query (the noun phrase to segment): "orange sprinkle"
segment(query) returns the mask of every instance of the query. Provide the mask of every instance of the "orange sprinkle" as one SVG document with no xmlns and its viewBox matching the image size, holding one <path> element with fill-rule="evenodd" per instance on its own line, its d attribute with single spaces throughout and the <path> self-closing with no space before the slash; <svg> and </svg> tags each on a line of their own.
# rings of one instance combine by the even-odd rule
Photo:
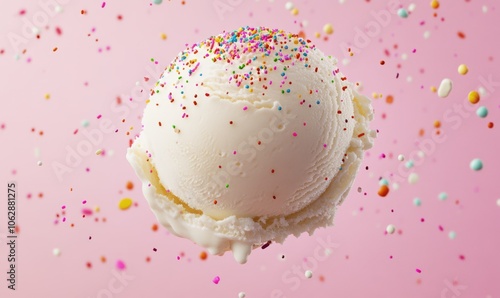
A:
<svg viewBox="0 0 500 298">
<path fill-rule="evenodd" d="M 126 187 L 128 190 L 132 190 L 134 187 L 134 186 L 133 182 L 129 181 L 127 181 L 126 186 Z"/>
<path fill-rule="evenodd" d="M 56 52 L 58 49 L 58 47 L 54 47 L 53 50 L 53 52 Z"/>
<path fill-rule="evenodd" d="M 208 256 L 208 254 L 204 251 L 202 251 L 199 256 L 200 259 L 202 260 L 206 260 Z"/>
<path fill-rule="evenodd" d="M 465 39 L 466 36 L 465 35 L 463 32 L 459 31 L 457 34 L 459 38 L 464 39 Z"/>
<path fill-rule="evenodd" d="M 434 121 L 434 124 L 433 124 L 435 128 L 440 128 L 441 126 L 441 122 L 438 120 Z"/>
<path fill-rule="evenodd" d="M 154 231 L 157 231 L 158 229 L 158 225 L 157 224 L 153 224 L 151 228 L 153 232 Z"/>
<path fill-rule="evenodd" d="M 386 103 L 388 104 L 392 104 L 394 100 L 394 97 L 392 95 L 388 95 L 386 98 Z"/>
<path fill-rule="evenodd" d="M 386 195 L 389 193 L 389 189 L 388 186 L 384 185 L 381 185 L 378 191 L 378 195 L 382 197 L 388 196 Z"/>
<path fill-rule="evenodd" d="M 425 130 L 424 129 L 420 129 L 419 132 L 419 136 L 424 136 L 425 134 Z"/>
<path fill-rule="evenodd" d="M 490 128 L 490 129 L 494 127 L 494 123 L 493 122 L 489 122 L 488 124 L 488 128 Z"/>
<path fill-rule="evenodd" d="M 102 263 L 106 263 L 106 257 L 105 256 L 101 256 L 100 260 L 101 260 Z"/>
</svg>

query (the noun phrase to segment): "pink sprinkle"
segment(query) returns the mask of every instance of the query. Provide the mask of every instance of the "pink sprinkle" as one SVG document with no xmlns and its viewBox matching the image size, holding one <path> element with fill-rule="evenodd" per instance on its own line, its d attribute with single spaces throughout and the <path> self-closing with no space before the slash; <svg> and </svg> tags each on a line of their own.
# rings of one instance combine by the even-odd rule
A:
<svg viewBox="0 0 500 298">
<path fill-rule="evenodd" d="M 66 205 L 63 205 L 61 208 L 64 210 L 65 208 L 66 210 Z"/>
<path fill-rule="evenodd" d="M 97 117 L 97 119 L 100 119 L 102 116 L 100 113 Z"/>
<path fill-rule="evenodd" d="M 220 278 L 221 277 L 218 276 L 214 277 L 213 282 L 214 284 L 218 284 L 220 282 Z"/>
<path fill-rule="evenodd" d="M 413 49 L 412 52 L 415 53 L 416 51 L 416 49 Z"/>
<path fill-rule="evenodd" d="M 93 211 L 91 209 L 85 208 L 83 210 L 82 208 L 82 213 L 85 215 L 89 215 L 89 216 L 93 214 Z"/>
<path fill-rule="evenodd" d="M 104 8 L 106 6 L 106 2 L 103 2 L 101 6 L 101 8 Z"/>
<path fill-rule="evenodd" d="M 327 148 L 327 144 L 323 144 L 323 147 L 326 148 Z"/>
<path fill-rule="evenodd" d="M 421 270 L 417 268 L 416 271 L 417 273 L 421 273 Z"/>
<path fill-rule="evenodd" d="M 237 151 L 233 151 L 233 154 L 236 155 L 237 153 Z"/>
<path fill-rule="evenodd" d="M 126 267 L 125 263 L 121 260 L 117 260 L 116 264 L 116 268 L 119 270 L 124 270 Z"/>
<path fill-rule="evenodd" d="M 243 110 L 245 111 L 249 108 L 246 106 L 242 108 L 244 109 Z"/>
<path fill-rule="evenodd" d="M 84 200 L 83 199 L 82 204 L 86 204 L 87 202 L 88 201 Z"/>
<path fill-rule="evenodd" d="M 177 260 L 180 260 L 180 256 L 177 256 Z"/>
<path fill-rule="evenodd" d="M 438 227 L 440 231 L 444 231 L 444 229 L 440 224 Z"/>
<path fill-rule="evenodd" d="M 66 217 L 63 217 L 62 220 L 62 222 L 65 222 L 66 221 Z"/>
<path fill-rule="evenodd" d="M 294 138 L 295 137 L 298 135 L 295 131 L 293 134 Z"/>
</svg>

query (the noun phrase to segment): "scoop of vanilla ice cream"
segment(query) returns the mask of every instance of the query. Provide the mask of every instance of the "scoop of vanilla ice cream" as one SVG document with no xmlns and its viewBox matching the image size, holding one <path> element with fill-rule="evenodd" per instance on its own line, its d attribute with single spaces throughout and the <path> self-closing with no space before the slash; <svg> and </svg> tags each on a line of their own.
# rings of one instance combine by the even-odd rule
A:
<svg viewBox="0 0 500 298">
<path fill-rule="evenodd" d="M 217 255 L 231 249 L 237 260 L 243 263 L 252 249 L 268 241 L 282 242 L 289 234 L 312 233 L 317 227 L 332 225 L 335 208 L 347 195 L 363 156 L 363 151 L 371 147 L 374 133 L 367 128 L 373 112 L 369 100 L 356 92 L 339 71 L 336 59 L 325 55 L 312 44 L 296 35 L 277 30 L 245 27 L 213 37 L 192 46 L 181 52 L 165 70 L 147 103 L 142 120 L 143 130 L 126 155 L 143 182 L 143 191 L 159 221 L 177 235 L 190 239 Z"/>
</svg>

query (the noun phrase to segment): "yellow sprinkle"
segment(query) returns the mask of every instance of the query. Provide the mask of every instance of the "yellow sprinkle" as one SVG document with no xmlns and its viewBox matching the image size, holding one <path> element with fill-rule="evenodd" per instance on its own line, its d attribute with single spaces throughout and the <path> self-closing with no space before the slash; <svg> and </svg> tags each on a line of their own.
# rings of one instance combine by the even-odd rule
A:
<svg viewBox="0 0 500 298">
<path fill-rule="evenodd" d="M 460 64 L 462 65 L 459 65 L 458 69 L 458 73 L 462 75 L 466 75 L 468 72 L 468 67 L 464 64 Z"/>
<path fill-rule="evenodd" d="M 122 210 L 126 210 L 131 207 L 132 203 L 132 199 L 128 198 L 122 198 L 124 199 L 120 200 L 119 204 L 119 208 Z"/>
<path fill-rule="evenodd" d="M 435 9 L 439 8 L 440 4 L 439 1 L 436 0 L 432 0 L 430 4 L 430 6 L 434 9 Z"/>
<path fill-rule="evenodd" d="M 329 23 L 327 24 L 325 24 L 323 28 L 323 31 L 327 34 L 332 34 L 334 31 L 333 26 Z"/>
<path fill-rule="evenodd" d="M 378 94 L 375 92 L 373 92 L 372 95 L 373 98 L 376 99 L 378 98 Z"/>
<path fill-rule="evenodd" d="M 97 155 L 101 155 L 103 151 L 102 149 L 97 149 L 99 150 L 96 150 L 95 154 Z"/>
<path fill-rule="evenodd" d="M 435 86 L 431 86 L 430 88 L 431 92 L 435 93 L 436 91 L 437 93 L 437 88 Z"/>
<path fill-rule="evenodd" d="M 291 11 L 291 14 L 295 16 L 299 14 L 299 10 L 297 8 L 293 8 Z"/>
<path fill-rule="evenodd" d="M 434 127 L 436 128 L 440 128 L 441 126 L 441 122 L 439 120 L 435 120 L 434 123 Z"/>
<path fill-rule="evenodd" d="M 468 99 L 470 103 L 475 104 L 477 104 L 480 100 L 480 96 L 478 92 L 476 91 L 471 91 L 468 95 Z"/>
<path fill-rule="evenodd" d="M 48 100 L 49 100 L 51 96 L 50 95 L 49 93 L 46 93 L 44 96 L 45 99 Z"/>
<path fill-rule="evenodd" d="M 161 33 L 161 38 L 162 40 L 166 40 L 167 39 L 167 35 L 165 33 Z"/>
<path fill-rule="evenodd" d="M 320 38 L 321 36 L 319 32 L 315 32 L 315 36 L 316 38 Z"/>
<path fill-rule="evenodd" d="M 100 207 L 98 206 L 97 205 L 94 209 L 95 212 L 99 212 L 100 211 Z"/>
</svg>

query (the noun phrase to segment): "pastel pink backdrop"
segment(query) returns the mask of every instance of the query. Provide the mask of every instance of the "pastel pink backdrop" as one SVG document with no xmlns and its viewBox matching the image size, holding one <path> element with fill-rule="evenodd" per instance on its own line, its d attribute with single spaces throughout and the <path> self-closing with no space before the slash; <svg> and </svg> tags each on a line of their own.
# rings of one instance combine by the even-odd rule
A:
<svg viewBox="0 0 500 298">
<path fill-rule="evenodd" d="M 439 9 L 433 10 L 427 1 L 413 1 L 417 8 L 405 19 L 393 14 L 382 27 L 372 13 L 387 9 L 387 1 L 349 0 L 342 4 L 337 1 L 293 0 L 300 13 L 296 17 L 286 10 L 284 1 L 228 1 L 174 0 L 155 5 L 147 1 L 104 1 L 60 0 L 62 12 L 48 18 L 40 29 L 40 38 L 27 38 L 16 47 L 8 40 L 15 34 L 23 37 L 23 19 L 30 21 L 44 12 L 38 1 L 2 1 L 0 11 L 0 92 L 1 188 L 10 180 L 18 181 L 18 216 L 19 222 L 17 291 L 8 290 L 6 280 L 6 200 L 0 200 L 0 297 L 238 297 L 239 291 L 253 297 L 500 297 L 500 209 L 495 201 L 500 197 L 499 170 L 499 83 L 484 85 L 488 80 L 500 83 L 498 28 L 500 24 L 496 1 L 442 1 Z M 156 70 L 164 68 L 183 47 L 224 30 L 232 30 L 245 25 L 274 27 L 296 32 L 302 31 L 323 51 L 343 59 L 347 53 L 340 45 L 344 43 L 358 48 L 348 65 L 340 67 L 350 80 L 362 82 L 365 94 L 382 93 L 382 98 L 372 101 L 377 114 L 372 126 L 381 133 L 365 160 L 348 199 L 338 210 L 334 227 L 319 230 L 312 236 L 291 237 L 283 244 L 255 250 L 246 265 L 237 264 L 230 253 L 222 257 L 210 256 L 204 261 L 198 258 L 203 249 L 186 240 L 173 237 L 162 228 L 152 232 L 155 219 L 141 193 L 137 178 L 124 157 L 130 139 L 140 131 L 140 118 L 146 97 L 136 93 L 131 108 L 115 110 L 116 98 L 121 97 L 123 106 L 138 83 L 147 90 L 160 74 Z M 74 149 L 86 139 L 82 131 L 97 129 L 103 119 L 110 119 L 119 132 L 106 134 L 85 158 L 59 181 L 52 167 L 55 162 L 65 163 L 67 146 Z M 485 120 L 468 111 L 460 117 L 453 106 L 472 106 L 466 102 L 468 92 L 481 86 L 489 93 L 479 103 L 490 109 Z M 430 91 L 431 86 L 437 86 L 445 76 L 455 82 L 450 96 L 443 100 Z M 365 41 L 355 40 L 356 28 L 364 28 L 376 21 L 380 29 Z M 411 155 L 419 162 L 412 170 L 401 170 L 398 154 Z M 391 180 L 391 192 L 384 199 L 377 195 L 379 177 Z M 469 162 L 475 157 L 483 159 L 484 169 L 477 173 L 469 169 Z M 125 211 L 118 210 L 118 202 L 125 197 L 131 197 L 136 205 Z M 433 141 L 435 119 L 442 122 L 440 144 Z M 422 141 L 432 147 L 425 158 L 416 156 Z M 336 31 L 325 40 L 322 27 L 330 22 Z M 470 69 L 466 77 L 457 74 L 457 66 L 466 63 Z M 418 173 L 420 180 L 415 185 L 407 182 L 408 172 Z M 320 241 L 334 243 L 326 257 Z M 387 224 L 395 224 L 397 231 L 391 235 L 384 234 Z M 101 210 L 82 219 L 84 207 Z M 126 275 L 131 279 L 115 283 L 115 273 Z M 127 267 L 122 271 L 115 270 L 117 260 L 122 260 Z M 305 279 L 303 271 L 312 266 L 313 278 Z M 216 5 L 223 3 L 228 11 L 217 13 Z M 413 206 L 415 196 L 423 200 L 420 207 Z M 448 200 L 437 199 L 440 192 L 448 193 Z M 387 94 L 395 97 L 392 105 L 385 102 Z M 126 189 L 127 180 L 134 183 L 133 191 Z M 61 256 L 53 256 L 53 248 L 61 249 Z M 449 231 L 456 231 L 456 239 L 449 239 Z M 102 148 L 106 154 L 99 156 L 93 152 Z M 401 6 L 407 8 L 411 1 L 400 1 Z M 82 120 L 89 120 L 88 128 L 82 127 Z M 498 125 L 491 129 L 486 126 L 489 121 Z M 218 285 L 212 281 L 215 276 L 221 277 Z M 424 39 L 424 31 L 430 31 L 430 38 Z M 66 221 L 61 222 L 64 204 Z"/>
</svg>

